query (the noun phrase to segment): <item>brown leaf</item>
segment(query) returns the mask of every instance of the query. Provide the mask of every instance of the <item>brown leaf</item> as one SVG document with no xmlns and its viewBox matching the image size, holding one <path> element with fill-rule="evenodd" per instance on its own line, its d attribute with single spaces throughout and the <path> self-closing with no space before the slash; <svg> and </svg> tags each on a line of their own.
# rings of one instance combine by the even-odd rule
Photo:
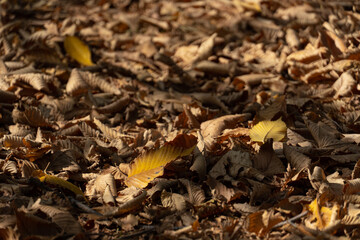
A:
<svg viewBox="0 0 360 240">
<path fill-rule="evenodd" d="M 207 146 L 210 149 L 214 146 L 215 142 L 215 138 L 221 135 L 222 131 L 226 129 L 231 129 L 235 127 L 240 123 L 245 121 L 249 119 L 249 115 L 245 114 L 237 114 L 235 115 L 227 115 L 214 119 L 203 122 L 200 127 L 202 136 L 203 136 Z"/>
<path fill-rule="evenodd" d="M 301 153 L 296 151 L 296 150 L 284 143 L 283 146 L 284 155 L 293 168 L 294 168 L 298 171 L 304 168 L 309 168 L 311 163 L 311 159 L 305 155 Z"/>
<path fill-rule="evenodd" d="M 224 199 L 228 202 L 240 197 L 242 194 L 238 192 L 236 192 L 233 188 L 229 188 L 220 182 L 210 177 L 209 176 L 206 182 L 207 184 L 210 188 L 213 196 L 216 198 L 221 200 Z"/>
<path fill-rule="evenodd" d="M 24 208 L 21 208 L 16 211 L 16 224 L 18 228 L 21 235 L 24 236 L 30 236 L 34 235 L 45 236 L 49 236 L 47 237 L 53 236 L 59 234 L 61 230 L 58 225 L 45 219 L 39 217 L 27 212 Z"/>
<path fill-rule="evenodd" d="M 180 179 L 180 181 L 186 188 L 189 195 L 189 202 L 194 205 L 199 205 L 204 202 L 205 198 L 205 194 L 201 187 L 190 181 L 186 179 Z"/>
<path fill-rule="evenodd" d="M 248 224 L 247 229 L 248 231 L 253 232 L 259 237 L 263 237 L 270 231 L 272 227 L 284 220 L 284 218 L 278 213 L 275 214 L 273 210 L 271 211 L 263 210 L 250 214 L 247 218 Z"/>
<path fill-rule="evenodd" d="M 259 152 L 255 157 L 253 163 L 254 168 L 256 168 L 267 176 L 272 176 L 276 174 L 283 173 L 285 169 L 281 161 L 276 155 L 273 149 L 272 145 L 272 141 L 267 141 L 265 144 L 260 147 L 260 151 Z"/>
<path fill-rule="evenodd" d="M 279 113 L 280 114 L 284 115 L 286 112 L 286 104 L 285 97 L 284 95 L 275 99 L 273 103 L 265 108 L 259 111 L 257 117 L 257 121 L 262 121 L 266 120 L 270 121 L 275 119 L 275 118 L 279 117 Z"/>
</svg>

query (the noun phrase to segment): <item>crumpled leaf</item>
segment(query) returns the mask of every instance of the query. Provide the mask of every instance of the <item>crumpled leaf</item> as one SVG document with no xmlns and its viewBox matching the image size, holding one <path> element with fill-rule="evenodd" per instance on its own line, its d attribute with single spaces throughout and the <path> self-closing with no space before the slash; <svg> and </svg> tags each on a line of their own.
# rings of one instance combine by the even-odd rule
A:
<svg viewBox="0 0 360 240">
<path fill-rule="evenodd" d="M 169 163 L 179 157 L 188 155 L 192 152 L 196 145 L 196 137 L 189 135 L 178 135 L 173 141 L 166 144 L 159 149 L 148 152 L 141 156 L 135 159 L 131 165 L 128 173 L 128 177 L 125 181 L 125 184 L 130 187 L 133 186 L 140 188 L 144 188 L 155 178 L 162 175 L 164 171 L 164 167 Z"/>
<path fill-rule="evenodd" d="M 287 130 L 286 124 L 280 119 L 279 119 L 275 121 L 262 121 L 257 124 L 251 129 L 249 134 L 252 141 L 265 143 L 267 139 L 272 139 L 275 141 L 280 141 L 285 138 Z"/>
<path fill-rule="evenodd" d="M 90 66 L 94 65 L 94 64 L 91 59 L 91 53 L 89 47 L 77 37 L 75 36 L 67 36 L 64 41 L 64 46 L 67 53 L 74 59 L 81 64 L 86 66 Z"/>
</svg>

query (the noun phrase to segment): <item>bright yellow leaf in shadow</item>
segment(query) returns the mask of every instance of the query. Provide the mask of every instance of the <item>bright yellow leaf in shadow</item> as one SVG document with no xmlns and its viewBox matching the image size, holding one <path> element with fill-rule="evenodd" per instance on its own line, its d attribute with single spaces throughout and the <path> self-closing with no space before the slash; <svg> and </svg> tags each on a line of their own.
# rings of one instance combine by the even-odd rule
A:
<svg viewBox="0 0 360 240">
<path fill-rule="evenodd" d="M 267 139 L 272 139 L 275 141 L 281 141 L 286 136 L 287 128 L 285 122 L 284 122 L 280 119 L 279 119 L 275 121 L 262 121 L 255 125 L 249 132 L 250 137 L 252 141 L 265 143 Z"/>
<path fill-rule="evenodd" d="M 84 193 L 81 191 L 82 190 L 73 184 L 63 179 L 59 178 L 58 177 L 46 174 L 43 171 L 39 170 L 34 170 L 32 174 L 33 177 L 37 177 L 41 182 L 43 182 L 54 185 L 58 185 L 58 186 L 62 187 L 71 191 L 77 195 L 80 195 L 84 197 L 87 202 Z"/>
<path fill-rule="evenodd" d="M 91 59 L 91 53 L 89 47 L 83 42 L 78 38 L 75 36 L 67 36 L 64 41 L 64 46 L 66 51 L 70 56 L 70 57 L 74 59 L 81 64 L 86 66 L 90 66 L 94 65 L 94 64 Z"/>
</svg>

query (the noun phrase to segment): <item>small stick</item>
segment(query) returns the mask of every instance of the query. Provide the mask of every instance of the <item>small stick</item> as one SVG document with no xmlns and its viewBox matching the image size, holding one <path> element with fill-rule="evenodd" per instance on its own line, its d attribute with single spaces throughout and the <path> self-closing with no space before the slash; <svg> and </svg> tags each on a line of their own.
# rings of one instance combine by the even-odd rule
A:
<svg viewBox="0 0 360 240">
<path fill-rule="evenodd" d="M 281 222 L 273 226 L 272 229 L 276 228 L 281 227 L 287 224 L 292 224 L 292 221 L 294 221 L 303 217 L 308 214 L 308 211 L 307 211 L 300 213 L 300 214 L 289 219 Z"/>
</svg>

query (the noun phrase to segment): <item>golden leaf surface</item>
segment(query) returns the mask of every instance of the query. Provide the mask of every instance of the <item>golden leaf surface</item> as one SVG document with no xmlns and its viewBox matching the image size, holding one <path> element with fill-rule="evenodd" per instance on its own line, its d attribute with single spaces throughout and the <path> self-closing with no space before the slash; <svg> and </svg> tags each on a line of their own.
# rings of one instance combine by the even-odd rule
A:
<svg viewBox="0 0 360 240">
<path fill-rule="evenodd" d="M 166 144 L 162 147 L 156 150 L 152 150 L 137 158 L 134 161 L 131 165 L 128 173 L 128 177 L 125 182 L 128 187 L 134 186 L 138 188 L 144 188 L 155 178 L 159 176 L 163 175 L 164 169 L 165 166 L 179 157 L 188 155 L 192 152 L 196 145 L 196 137 L 189 135 L 178 135 L 174 140 Z"/>
<path fill-rule="evenodd" d="M 280 141 L 286 136 L 287 128 L 285 122 L 284 122 L 280 119 L 279 119 L 275 121 L 262 121 L 257 124 L 250 130 L 249 134 L 252 141 L 265 143 L 267 139 L 272 139 L 275 141 Z"/>
<path fill-rule="evenodd" d="M 86 66 L 90 66 L 94 65 L 94 64 L 91 59 L 91 53 L 89 47 L 83 42 L 78 38 L 74 36 L 67 36 L 64 41 L 64 46 L 67 53 L 74 59 L 81 64 Z"/>
<path fill-rule="evenodd" d="M 33 176 L 38 178 L 41 182 L 44 182 L 49 184 L 56 185 L 62 187 L 71 191 L 77 195 L 81 195 L 82 196 L 86 199 L 84 193 L 81 191 L 82 190 L 73 184 L 63 179 L 59 178 L 55 176 L 49 175 L 40 170 L 35 170 L 32 174 Z"/>
<path fill-rule="evenodd" d="M 308 206 L 309 211 L 312 213 L 312 217 L 311 215 L 312 220 L 316 219 L 316 221 L 314 225 L 317 229 L 322 230 L 334 224 L 336 219 L 338 219 L 339 206 L 338 205 L 334 205 L 334 206 L 330 208 L 325 206 L 320 206 L 320 205 L 317 198 L 311 202 Z"/>
</svg>

